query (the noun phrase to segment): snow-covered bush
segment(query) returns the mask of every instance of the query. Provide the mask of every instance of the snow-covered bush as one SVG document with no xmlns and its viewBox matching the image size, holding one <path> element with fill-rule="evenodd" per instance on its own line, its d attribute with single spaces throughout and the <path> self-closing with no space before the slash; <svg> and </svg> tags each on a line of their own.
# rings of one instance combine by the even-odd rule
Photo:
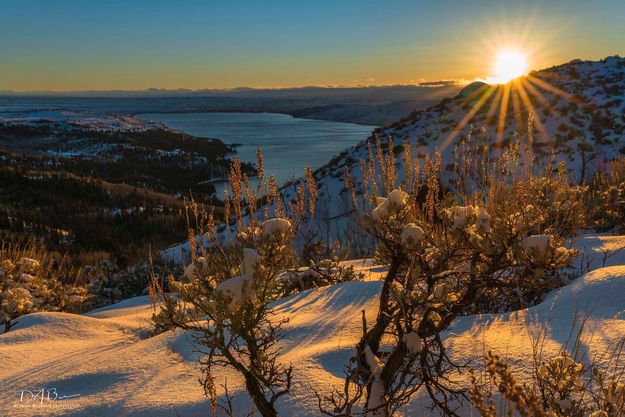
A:
<svg viewBox="0 0 625 417">
<path fill-rule="evenodd" d="M 195 203 L 191 202 L 190 217 L 196 219 L 195 232 L 205 238 L 201 247 L 195 247 L 195 233 L 190 233 L 192 260 L 179 280 L 171 277 L 169 283 L 172 293 L 165 293 L 155 279 L 151 295 L 160 300 L 160 312 L 154 315 L 155 326 L 161 329 L 180 329 L 190 331 L 197 347 L 204 355 L 200 360 L 203 370 L 203 382 L 205 391 L 210 397 L 214 408 L 221 406 L 217 399 L 216 385 L 212 372 L 214 367 L 224 366 L 232 368 L 240 374 L 259 414 L 265 417 L 277 415 L 275 402 L 290 391 L 292 366 L 279 363 L 279 350 L 276 346 L 284 320 L 277 320 L 273 315 L 270 303 L 283 295 L 284 291 L 282 280 L 284 271 L 294 270 L 298 263 L 290 245 L 304 215 L 302 207 L 314 207 L 314 202 L 304 200 L 306 194 L 302 192 L 296 208 L 292 207 L 288 218 L 278 196 L 274 178 L 269 177 L 268 186 L 269 194 L 264 198 L 274 202 L 274 212 L 258 213 L 256 202 L 263 185 L 262 156 L 259 156 L 259 185 L 255 191 L 250 189 L 248 178 L 241 173 L 240 165 L 236 160 L 231 167 L 230 180 L 232 195 L 226 195 L 226 219 L 230 221 L 230 211 L 234 211 L 234 220 L 227 223 L 235 225 L 236 231 L 228 229 L 226 237 L 216 234 L 216 222 L 211 213 L 202 212 Z M 313 199 L 313 186 L 309 185 L 308 196 Z"/>
<path fill-rule="evenodd" d="M 61 270 L 58 266 L 39 245 L 31 243 L 24 246 L 5 244 L 0 249 L 0 325 L 4 325 L 4 332 L 8 331 L 17 323 L 16 319 L 25 314 L 40 311 L 57 311 L 71 309 L 85 300 L 85 292 L 83 288 L 64 284 L 60 279 Z"/>
<path fill-rule="evenodd" d="M 514 186 L 508 188 L 511 191 L 518 194 L 513 200 L 525 207 L 525 211 L 536 212 L 533 216 L 535 224 L 528 224 L 527 227 L 534 233 L 538 234 L 540 229 L 551 228 L 557 231 L 558 235 L 562 237 L 574 237 L 577 232 L 587 221 L 585 207 L 583 203 L 587 190 L 587 186 L 572 186 L 566 176 L 566 168 L 563 164 L 558 173 L 551 175 L 533 176 L 524 179 Z M 513 199 L 512 195 L 506 196 Z"/>
<path fill-rule="evenodd" d="M 580 223 L 583 189 L 573 186 L 558 172 L 553 177 L 530 175 L 491 176 L 482 189 L 473 187 L 470 194 L 445 192 L 440 183 L 440 157 L 426 158 L 421 168 L 406 154 L 404 160 L 404 172 L 409 173 L 402 183 L 397 183 L 394 161 L 384 157 L 378 143 L 378 152 L 360 165 L 370 172 L 380 167 L 380 178 L 364 174 L 366 192 L 371 196 L 361 223 L 363 228 L 377 241 L 376 258 L 388 268 L 380 296 L 379 311 L 373 323 L 363 322 L 363 333 L 343 388 L 328 396 L 319 394 L 322 412 L 332 416 L 349 415 L 357 410 L 371 416 L 392 416 L 420 389 L 425 390 L 442 414 L 453 415 L 450 402 L 462 397 L 463 391 L 448 376 L 461 367 L 449 359 L 441 335 L 455 317 L 467 314 L 508 311 L 537 303 L 549 291 L 565 283 L 561 271 L 571 263 L 576 252 L 563 247 L 564 237 L 572 235 Z"/>
</svg>

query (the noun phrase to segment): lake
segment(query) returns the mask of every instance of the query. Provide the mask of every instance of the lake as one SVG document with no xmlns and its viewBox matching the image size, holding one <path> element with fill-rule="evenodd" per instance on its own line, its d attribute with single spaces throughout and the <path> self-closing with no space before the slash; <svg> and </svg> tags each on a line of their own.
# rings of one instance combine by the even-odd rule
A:
<svg viewBox="0 0 625 417">
<path fill-rule="evenodd" d="M 326 163 L 336 154 L 368 137 L 376 127 L 347 123 L 296 118 L 285 114 L 265 113 L 178 113 L 160 114 L 139 114 L 137 117 L 152 121 L 160 122 L 173 129 L 185 132 L 194 136 L 218 138 L 227 143 L 240 143 L 237 152 L 242 161 L 256 162 L 256 147 L 263 148 L 266 175 L 276 174 L 279 183 L 302 176 L 306 165 L 314 169 Z"/>
</svg>

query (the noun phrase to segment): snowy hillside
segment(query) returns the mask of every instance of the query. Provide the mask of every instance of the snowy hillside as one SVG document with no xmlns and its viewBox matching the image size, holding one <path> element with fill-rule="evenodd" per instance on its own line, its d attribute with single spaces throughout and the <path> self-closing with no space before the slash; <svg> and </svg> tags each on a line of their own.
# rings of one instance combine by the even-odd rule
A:
<svg viewBox="0 0 625 417">
<path fill-rule="evenodd" d="M 484 140 L 489 146 L 492 158 L 497 158 L 503 147 L 517 135 L 520 141 L 526 140 L 529 113 L 534 114 L 534 153 L 542 164 L 546 164 L 554 153 L 556 161 L 566 161 L 573 178 L 580 181 L 583 174 L 587 180 L 590 174 L 610 160 L 625 153 L 625 58 L 611 57 L 601 61 L 576 61 L 532 73 L 505 86 L 491 86 L 481 83 L 468 85 L 457 97 L 443 100 L 428 109 L 416 111 L 400 120 L 376 131 L 383 145 L 389 136 L 393 139 L 398 168 L 401 173 L 403 156 L 401 146 L 404 140 L 410 144 L 411 154 L 421 158 L 437 150 L 441 150 L 444 170 L 452 162 L 456 144 L 470 137 L 475 142 Z M 344 170 L 348 167 L 357 192 L 362 178 L 360 161 L 368 157 L 367 145 L 372 139 L 368 138 L 338 155 L 314 173 L 319 191 L 319 226 L 333 237 L 341 236 L 347 222 L 343 215 L 351 210 L 351 197 L 344 181 Z M 286 201 L 294 199 L 298 183 L 283 188 L 282 193 Z M 582 160 L 586 161 L 584 170 Z"/>
<path fill-rule="evenodd" d="M 178 415 L 186 417 L 210 415 L 209 404 L 198 381 L 197 356 L 186 333 L 165 333 L 150 337 L 149 319 L 152 313 L 148 297 L 137 297 L 81 316 L 62 313 L 37 313 L 22 317 L 14 330 L 0 336 L 0 386 L 4 389 L 0 401 L 0 414 L 14 416 L 53 415 L 110 417 L 117 416 L 174 417 Z M 588 235 L 578 238 L 574 244 L 582 252 L 576 265 L 592 271 L 549 295 L 543 303 L 528 309 L 506 314 L 464 317 L 453 322 L 447 334 L 447 343 L 454 357 L 473 360 L 479 366 L 483 354 L 491 348 L 504 357 L 520 372 L 532 368 L 530 333 L 542 330 L 546 336 L 543 354 L 553 357 L 569 336 L 575 314 L 590 314 L 581 340 L 587 358 L 599 358 L 619 339 L 625 337 L 625 322 L 622 315 L 625 306 L 625 236 Z M 283 360 L 295 364 L 293 391 L 277 403 L 282 416 L 318 416 L 317 403 L 311 388 L 324 392 L 342 383 L 343 367 L 349 359 L 361 331 L 360 311 L 364 309 L 370 317 L 375 312 L 383 269 L 365 261 L 352 261 L 356 269 L 368 274 L 364 282 L 349 282 L 307 291 L 279 300 L 275 306 L 278 316 L 290 317 L 282 340 Z M 251 409 L 240 380 L 233 374 L 222 370 L 215 376 L 220 383 L 227 377 L 229 390 L 234 393 L 236 411 L 242 415 Z M 411 415 L 429 414 L 418 396 L 410 405 Z M 38 397 L 30 401 L 29 393 L 20 401 L 22 390 L 36 393 L 45 389 L 44 398 Z M 47 392 L 68 397 L 64 399 L 48 400 Z"/>
<path fill-rule="evenodd" d="M 422 168 L 424 155 L 432 155 L 438 150 L 442 155 L 443 176 L 451 177 L 455 147 L 471 138 L 473 144 L 487 143 L 492 161 L 497 161 L 506 145 L 516 138 L 521 142 L 527 141 L 529 113 L 533 114 L 534 155 L 539 166 L 566 161 L 571 177 L 576 181 L 587 180 L 593 172 L 603 168 L 608 161 L 625 154 L 625 58 L 609 57 L 601 61 L 576 61 L 535 72 L 504 85 L 490 86 L 479 81 L 467 86 L 454 98 L 442 100 L 437 104 L 426 109 L 416 111 L 388 126 L 374 130 L 384 147 L 389 137 L 393 140 L 397 170 L 402 180 L 403 170 L 403 140 L 409 144 L 412 157 L 420 160 Z M 362 192 L 362 172 L 360 162 L 368 158 L 368 144 L 375 151 L 375 144 L 371 136 L 333 157 L 328 163 L 314 171 L 318 191 L 317 214 L 313 222 L 319 231 L 318 237 L 325 240 L 340 240 L 350 249 L 368 247 L 366 238 L 352 220 L 353 205 L 351 195 L 345 182 L 345 168 L 349 170 L 356 194 Z M 296 200 L 298 186 L 304 183 L 304 178 L 283 186 L 281 193 L 283 200 L 287 202 Z M 179 261 L 188 251 L 188 242 L 163 250 L 164 255 Z"/>
</svg>

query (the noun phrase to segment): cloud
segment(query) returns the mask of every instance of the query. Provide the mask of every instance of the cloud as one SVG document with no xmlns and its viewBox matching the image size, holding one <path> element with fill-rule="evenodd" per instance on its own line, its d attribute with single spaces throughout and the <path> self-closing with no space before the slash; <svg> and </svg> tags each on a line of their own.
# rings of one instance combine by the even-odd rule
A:
<svg viewBox="0 0 625 417">
<path fill-rule="evenodd" d="M 419 82 L 418 85 L 420 86 L 433 87 L 437 87 L 452 86 L 457 84 L 459 83 L 455 80 L 441 80 L 437 81 L 427 81 Z"/>
</svg>

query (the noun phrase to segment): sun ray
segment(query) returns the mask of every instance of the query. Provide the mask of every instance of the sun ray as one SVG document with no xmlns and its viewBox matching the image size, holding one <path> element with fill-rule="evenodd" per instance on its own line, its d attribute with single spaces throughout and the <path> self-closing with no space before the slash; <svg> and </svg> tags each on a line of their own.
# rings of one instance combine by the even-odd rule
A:
<svg viewBox="0 0 625 417">
<path fill-rule="evenodd" d="M 516 132 L 518 132 L 525 126 L 523 121 L 521 112 L 522 112 L 520 100 L 519 95 L 518 83 L 518 79 L 515 79 L 512 83 L 511 94 L 514 112 L 513 113 L 514 118 L 516 127 Z"/>
<path fill-rule="evenodd" d="M 484 85 L 478 88 L 470 94 L 460 102 L 460 106 L 463 107 L 481 97 L 488 89 L 492 88 L 493 87 L 487 84 L 484 84 Z"/>
<path fill-rule="evenodd" d="M 502 143 L 504 135 L 505 127 L 510 97 L 510 92 L 511 84 L 505 84 L 503 87 L 502 99 L 500 108 L 499 119 L 497 129 L 497 137 L 496 142 L 498 145 Z"/>
<path fill-rule="evenodd" d="M 442 144 L 440 150 L 442 152 L 446 149 L 453 140 L 455 140 L 462 130 L 466 126 L 468 122 L 483 106 L 488 99 L 494 92 L 495 88 L 491 86 L 488 88 L 484 89 L 484 92 L 475 103 L 469 111 L 463 118 L 456 126 L 448 136 Z"/>
<path fill-rule="evenodd" d="M 526 18 L 523 19 L 524 23 L 523 27 L 519 33 L 518 38 L 518 43 L 522 45 L 527 45 L 531 43 L 529 39 L 534 29 L 535 20 L 539 14 L 539 10 L 536 6 L 529 14 Z"/>
<path fill-rule="evenodd" d="M 550 139 L 547 131 L 539 116 L 524 87 L 522 79 L 518 82 L 518 89 L 521 99 L 528 110 L 530 112 L 534 115 L 534 122 L 538 130 L 541 134 L 546 142 L 549 142 Z"/>
<path fill-rule="evenodd" d="M 557 80 L 548 77 L 540 72 L 533 72 L 529 69 L 553 60 L 551 48 L 553 38 L 561 27 L 555 27 L 548 31 L 535 26 L 540 16 L 539 7 L 525 9 L 525 13 L 509 15 L 502 11 L 500 18 L 480 27 L 478 35 L 482 42 L 478 42 L 479 51 L 475 51 L 474 55 L 480 64 L 491 61 L 491 68 L 481 80 L 495 87 L 487 97 L 482 97 L 479 101 L 473 97 L 465 98 L 465 102 L 470 102 L 473 108 L 465 106 L 465 114 L 458 116 L 458 125 L 445 141 L 445 146 L 460 134 L 465 125 L 479 112 L 481 122 L 494 132 L 494 147 L 501 146 L 513 131 L 527 132 L 529 112 L 535 116 L 533 124 L 536 134 L 542 136 L 541 141 L 551 141 L 553 134 L 544 123 L 546 111 L 556 111 L 553 96 L 556 95 L 567 100 L 577 101 L 576 97 L 566 93 L 557 87 Z"/>
<path fill-rule="evenodd" d="M 553 106 L 538 89 L 532 85 L 530 81 L 525 76 L 522 80 L 523 86 L 533 95 L 534 95 L 541 104 L 550 111 L 553 110 Z"/>
<path fill-rule="evenodd" d="M 501 86 L 497 86 L 496 89 L 496 93 L 490 105 L 489 109 L 485 118 L 485 123 L 490 123 L 490 122 L 495 116 L 496 110 L 497 112 L 497 107 L 500 103 L 502 98 L 503 93 L 503 89 Z"/>
<path fill-rule="evenodd" d="M 527 81 L 531 83 L 531 84 L 535 84 L 547 91 L 551 92 L 564 98 L 572 101 L 573 97 L 569 94 L 562 90 L 545 81 L 541 79 L 536 76 L 530 74 L 530 75 L 526 76 Z"/>
</svg>

